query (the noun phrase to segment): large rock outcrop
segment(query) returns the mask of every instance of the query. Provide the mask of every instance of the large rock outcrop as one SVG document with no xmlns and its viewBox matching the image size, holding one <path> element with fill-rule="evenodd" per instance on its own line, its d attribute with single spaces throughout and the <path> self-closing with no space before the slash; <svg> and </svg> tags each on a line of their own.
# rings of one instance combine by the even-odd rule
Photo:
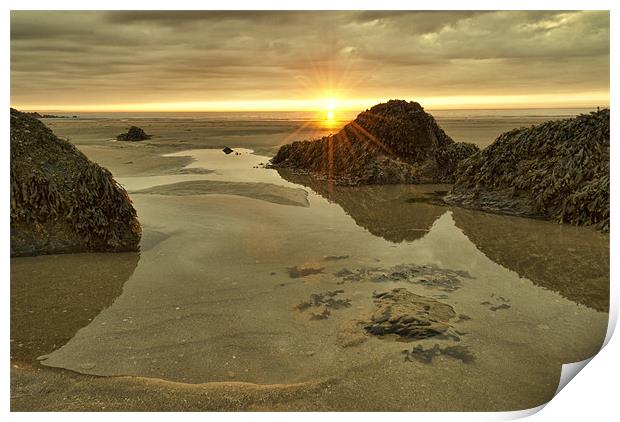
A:
<svg viewBox="0 0 620 422">
<path fill-rule="evenodd" d="M 593 225 L 606 232 L 609 228 L 610 208 L 609 195 L 610 137 L 609 126 L 610 112 L 608 108 L 569 119 L 552 121 L 529 128 L 516 129 L 500 135 L 489 147 L 461 162 L 457 170 L 455 184 L 445 199 L 450 204 L 493 212 L 532 217 L 539 217 L 577 225 Z"/>
<path fill-rule="evenodd" d="M 10 109 L 10 133 L 11 151 L 10 174 L 11 205 L 10 209 L 11 227 L 11 256 L 23 256 L 44 254 L 101 251 L 137 251 L 142 230 L 136 217 L 136 212 L 126 192 L 113 178 L 109 171 L 90 161 L 68 141 L 60 139 L 40 121 L 17 110 Z"/>
<path fill-rule="evenodd" d="M 318 178 L 345 185 L 373 184 L 422 183 L 450 183 L 454 181 L 453 174 L 459 161 L 478 151 L 475 145 L 455 142 L 439 127 L 432 116 L 424 111 L 420 103 L 398 100 L 392 100 L 373 107 L 361 113 L 336 134 L 310 141 L 301 141 L 282 146 L 271 161 L 272 166 L 278 168 L 288 168 L 299 173 L 309 173 Z"/>
</svg>

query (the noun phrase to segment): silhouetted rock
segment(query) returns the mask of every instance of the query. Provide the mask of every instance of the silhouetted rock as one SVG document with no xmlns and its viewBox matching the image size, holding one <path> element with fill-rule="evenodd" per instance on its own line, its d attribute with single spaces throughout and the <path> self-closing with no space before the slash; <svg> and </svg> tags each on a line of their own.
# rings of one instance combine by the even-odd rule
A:
<svg viewBox="0 0 620 422">
<path fill-rule="evenodd" d="M 392 100 L 373 107 L 361 113 L 336 134 L 327 136 L 317 140 L 295 142 L 281 147 L 276 155 L 271 161 L 271 166 L 278 168 L 289 168 L 298 173 L 310 173 L 317 178 L 330 180 L 338 184 L 349 184 L 446 183 L 453 183 L 453 174 L 459 161 L 478 151 L 474 144 L 455 143 L 437 124 L 432 116 L 425 112 L 420 103 Z"/>
<path fill-rule="evenodd" d="M 109 171 L 90 161 L 72 144 L 55 136 L 53 132 L 38 120 L 11 108 L 10 116 L 11 122 L 10 138 L 11 146 L 10 177 L 11 199 L 11 256 L 94 251 L 137 251 L 141 232 L 134 208 L 126 192 L 113 178 Z"/>
<path fill-rule="evenodd" d="M 117 141 L 140 141 L 150 139 L 152 135 L 147 135 L 144 130 L 136 126 L 131 126 L 126 134 L 124 133 L 117 136 Z"/>
<path fill-rule="evenodd" d="M 604 231 L 609 230 L 609 158 L 610 135 L 609 128 L 610 109 L 605 109 L 569 119 L 552 121 L 529 128 L 516 129 L 502 134 L 489 147 L 463 161 L 456 172 L 456 181 L 450 193 L 444 200 L 448 203 L 481 210 L 523 216 L 540 217 L 578 225 L 593 225 Z"/>
<path fill-rule="evenodd" d="M 230 154 L 234 152 L 234 150 L 227 146 L 222 149 L 222 150 L 226 155 Z"/>
</svg>

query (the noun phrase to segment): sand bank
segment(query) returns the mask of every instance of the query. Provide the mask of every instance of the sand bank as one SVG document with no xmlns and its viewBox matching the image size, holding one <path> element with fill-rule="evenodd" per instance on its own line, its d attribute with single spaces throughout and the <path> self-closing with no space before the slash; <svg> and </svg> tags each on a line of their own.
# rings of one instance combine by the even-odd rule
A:
<svg viewBox="0 0 620 422">
<path fill-rule="evenodd" d="M 196 195 L 205 195 L 220 194 L 244 196 L 250 198 L 271 202 L 276 204 L 308 207 L 309 203 L 307 198 L 308 194 L 304 189 L 296 189 L 265 183 L 260 183 L 226 182 L 207 180 L 196 180 L 165 185 L 161 185 L 141 190 L 129 192 L 135 194 L 149 194 L 179 196 Z"/>
</svg>

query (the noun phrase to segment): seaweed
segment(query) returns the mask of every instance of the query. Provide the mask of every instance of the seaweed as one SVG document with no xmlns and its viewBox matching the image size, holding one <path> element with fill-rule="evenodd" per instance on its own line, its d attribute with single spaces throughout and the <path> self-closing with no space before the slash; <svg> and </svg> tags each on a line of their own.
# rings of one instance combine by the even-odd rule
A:
<svg viewBox="0 0 620 422">
<path fill-rule="evenodd" d="M 13 233 L 19 229 L 40 233 L 54 226 L 52 236 L 79 238 L 85 249 L 93 251 L 126 250 L 137 250 L 141 232 L 135 209 L 125 189 L 116 182 L 109 171 L 90 161 L 67 141 L 58 138 L 43 123 L 11 108 L 10 211 L 13 253 Z M 62 250 L 47 250 L 43 247 L 33 252 L 56 253 Z M 19 254 L 19 247 L 15 244 L 15 253 Z"/>
<path fill-rule="evenodd" d="M 345 291 L 343 290 L 335 290 L 333 291 L 328 291 L 324 293 L 314 293 L 310 295 L 310 299 L 307 301 L 303 301 L 294 307 L 299 311 L 303 312 L 311 308 L 323 308 L 322 313 L 310 313 L 310 320 L 321 320 L 328 319 L 331 314 L 331 310 L 339 310 L 351 307 L 351 299 L 340 299 L 335 297 Z"/>
<path fill-rule="evenodd" d="M 406 349 L 402 351 L 405 361 L 412 362 L 414 359 L 425 364 L 431 364 L 435 358 L 442 355 L 447 356 L 467 364 L 473 363 L 476 359 L 475 355 L 470 352 L 468 347 L 459 345 L 443 347 L 443 348 L 436 344 L 432 348 L 424 349 L 420 344 L 410 350 Z"/>
<path fill-rule="evenodd" d="M 569 119 L 551 121 L 528 128 L 515 129 L 502 134 L 486 149 L 461 161 L 456 170 L 456 180 L 451 192 L 445 199 L 449 203 L 467 207 L 518 215 L 538 216 L 574 225 L 591 225 L 602 231 L 608 231 L 610 220 L 609 182 L 610 170 L 610 109 L 604 109 Z"/>
</svg>

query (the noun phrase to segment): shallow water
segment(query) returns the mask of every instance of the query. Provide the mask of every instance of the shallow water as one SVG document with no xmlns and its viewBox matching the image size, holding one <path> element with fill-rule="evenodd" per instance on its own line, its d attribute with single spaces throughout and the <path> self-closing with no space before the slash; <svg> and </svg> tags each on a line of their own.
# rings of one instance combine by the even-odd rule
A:
<svg viewBox="0 0 620 422">
<path fill-rule="evenodd" d="M 342 399 L 366 408 L 369 400 L 388 400 L 392 409 L 413 409 L 430 400 L 446 400 L 445 408 L 524 408 L 547 401 L 557 386 L 561 364 L 585 359 L 598 352 L 607 328 L 609 237 L 587 229 L 446 207 L 437 199 L 447 186 L 338 187 L 260 167 L 268 159 L 240 149 L 241 155 L 224 155 L 219 149 L 177 153 L 195 158 L 190 167 L 214 170 L 207 174 L 119 178 L 130 191 L 144 230 L 141 253 L 134 269 L 113 277 L 122 283 L 122 293 L 112 282 L 107 293 L 93 292 L 94 300 L 101 298 L 100 307 L 65 344 L 47 345 L 41 364 L 96 375 L 132 375 L 195 383 L 230 380 L 278 384 L 337 378 Z M 375 308 L 373 294 L 403 287 L 413 293 L 450 305 L 459 317 L 450 321 L 450 334 L 411 341 L 394 335 L 379 337 L 368 334 L 365 329 Z M 176 196 L 136 191 L 175 183 L 200 180 L 236 183 L 260 183 L 264 193 L 268 186 L 307 190 L 307 206 L 286 205 L 230 190 L 229 194 L 204 190 Z M 36 266 L 39 278 L 59 277 L 80 260 L 83 275 L 104 280 L 111 276 L 92 255 L 92 272 L 81 254 L 54 259 L 46 257 L 12 259 L 12 295 L 28 295 L 29 289 L 19 290 Z M 428 362 L 409 358 L 414 347 L 430 350 L 437 344 L 440 349 L 461 346 L 470 358 L 462 360 L 446 352 Z M 400 278 L 403 267 L 410 269 L 431 266 L 439 277 Z M 330 294 L 349 305 L 333 306 L 311 302 L 314 295 Z M 23 331 L 37 321 L 25 308 L 16 310 Z M 32 309 L 48 306 L 43 296 L 28 296 Z M 65 317 L 62 313 L 49 315 L 51 326 Z M 67 289 L 66 296 L 79 295 L 79 290 Z M 126 260 L 120 255 L 106 255 L 111 260 Z"/>
</svg>

